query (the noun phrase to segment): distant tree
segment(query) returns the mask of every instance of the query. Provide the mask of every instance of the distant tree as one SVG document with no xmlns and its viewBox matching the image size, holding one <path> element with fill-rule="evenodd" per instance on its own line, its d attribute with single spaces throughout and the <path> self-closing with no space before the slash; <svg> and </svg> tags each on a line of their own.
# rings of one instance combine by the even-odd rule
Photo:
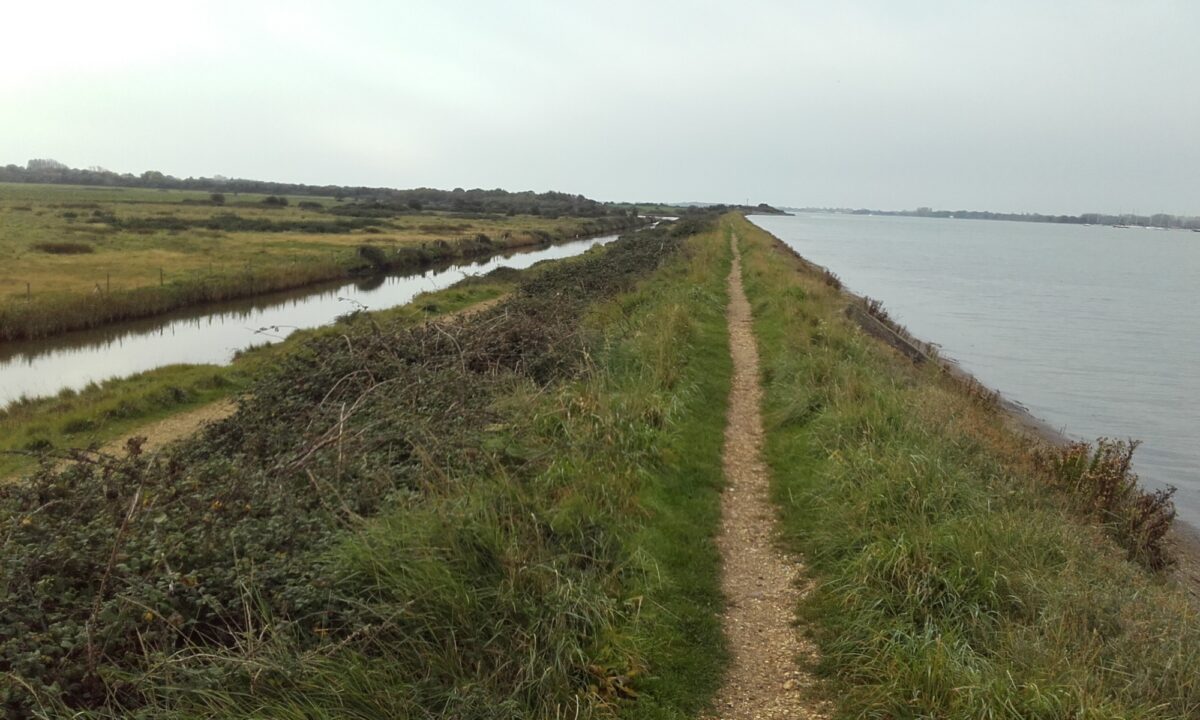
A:
<svg viewBox="0 0 1200 720">
<path fill-rule="evenodd" d="M 224 194 L 219 192 L 215 192 L 210 195 L 210 201 L 215 205 L 221 205 L 225 204 L 226 198 Z"/>
<path fill-rule="evenodd" d="M 44 159 L 32 159 L 27 162 L 27 169 L 30 171 L 55 171 L 68 169 L 68 166 L 53 159 L 46 158 Z"/>
<path fill-rule="evenodd" d="M 413 199 L 408 201 L 407 206 L 411 209 L 420 212 L 423 208 L 423 204 L 418 199 Z"/>
<path fill-rule="evenodd" d="M 289 203 L 288 198 L 272 195 L 271 195 L 263 199 L 262 204 L 264 205 L 276 207 L 286 207 Z"/>
</svg>

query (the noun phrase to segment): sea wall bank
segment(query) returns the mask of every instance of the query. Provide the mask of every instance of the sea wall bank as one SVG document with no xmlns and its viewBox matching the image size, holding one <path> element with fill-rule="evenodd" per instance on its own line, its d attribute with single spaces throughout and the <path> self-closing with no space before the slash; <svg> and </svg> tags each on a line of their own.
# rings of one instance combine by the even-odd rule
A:
<svg viewBox="0 0 1200 720">
<path fill-rule="evenodd" d="M 506 299 L 468 318 L 424 323 L 364 312 L 284 348 L 254 378 L 237 412 L 198 436 L 154 456 L 132 443 L 126 456 L 43 470 L 26 483 L 0 488 L 1 677 L 0 706 L 14 717 L 393 717 L 658 719 L 731 716 L 713 705 L 731 669 L 730 639 L 721 631 L 723 559 L 716 546 L 726 486 L 722 448 L 733 385 L 729 326 L 735 247 L 741 272 L 739 337 L 756 345 L 762 395 L 760 444 L 781 545 L 804 566 L 805 583 L 786 608 L 817 649 L 800 660 L 814 682 L 771 687 L 847 717 L 1186 719 L 1200 713 L 1200 616 L 1187 594 L 1122 535 L 1123 525 L 1080 502 L 1097 477 L 1090 462 L 1058 467 L 1077 483 L 1064 487 L 993 396 L 885 344 L 846 314 L 856 299 L 738 214 L 641 231 L 578 257 L 524 271 Z"/>
<path fill-rule="evenodd" d="M 844 293 L 837 281 L 749 222 L 737 217 L 725 221 L 743 242 L 747 294 L 754 307 L 765 394 L 766 455 L 775 477 L 775 496 L 785 527 L 785 545 L 804 557 L 814 585 L 798 609 L 821 649 L 820 671 L 842 714 L 849 717 L 1192 717 L 1200 706 L 1200 688 L 1194 675 L 1176 668 L 1200 653 L 1200 617 L 1186 590 L 1161 568 L 1166 548 L 1139 545 L 1162 529 L 1163 507 L 1154 503 L 1108 504 L 1111 497 L 1142 498 L 1131 488 L 1119 452 L 1090 454 L 1053 446 L 1029 435 L 997 401 L 995 394 L 880 342 L 846 315 L 847 307 L 863 302 Z M 1133 531 L 1125 511 L 1152 508 L 1156 518 L 1145 536 Z"/>
<path fill-rule="evenodd" d="M 781 238 L 772 236 L 779 252 L 792 256 L 799 265 L 839 291 L 848 299 L 844 313 L 864 332 L 887 345 L 916 364 L 930 365 L 962 387 L 966 394 L 996 406 L 1013 430 L 1028 437 L 1032 443 L 1042 443 L 1052 448 L 1065 449 L 1078 445 L 1079 441 L 1035 415 L 1026 407 L 986 385 L 956 362 L 940 353 L 937 345 L 912 335 L 910 331 L 888 315 L 884 302 L 849 290 L 832 270 L 804 257 Z M 1200 600 L 1200 528 L 1172 516 L 1168 529 L 1161 535 L 1162 553 L 1170 556 L 1169 572 L 1194 597 Z"/>
</svg>

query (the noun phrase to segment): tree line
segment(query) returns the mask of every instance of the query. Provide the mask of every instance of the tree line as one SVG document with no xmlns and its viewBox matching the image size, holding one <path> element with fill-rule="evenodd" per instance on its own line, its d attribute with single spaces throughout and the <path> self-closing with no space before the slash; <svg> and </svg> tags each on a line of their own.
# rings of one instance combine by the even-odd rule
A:
<svg viewBox="0 0 1200 720">
<path fill-rule="evenodd" d="M 525 214 L 559 216 L 594 217 L 630 214 L 627 206 L 593 200 L 582 195 L 551 191 L 538 193 L 532 191 L 512 192 L 501 189 L 462 189 L 445 190 L 430 188 L 400 189 L 361 186 L 313 185 L 220 177 L 179 178 L 151 169 L 140 174 L 118 173 L 99 167 L 83 169 L 73 168 L 52 159 L 32 159 L 24 167 L 13 164 L 0 167 L 0 182 L 77 185 L 201 191 L 216 194 L 232 193 L 332 197 L 339 201 L 352 200 L 360 204 L 372 204 L 385 211 L 404 209 L 416 211 L 433 210 L 473 213 Z"/>
</svg>

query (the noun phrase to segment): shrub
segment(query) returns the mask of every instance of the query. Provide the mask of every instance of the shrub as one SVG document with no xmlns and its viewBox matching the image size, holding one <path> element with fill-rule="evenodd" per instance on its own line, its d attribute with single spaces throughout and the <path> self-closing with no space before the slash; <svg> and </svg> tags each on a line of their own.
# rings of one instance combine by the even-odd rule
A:
<svg viewBox="0 0 1200 720">
<path fill-rule="evenodd" d="M 1036 457 L 1054 484 L 1066 490 L 1077 499 L 1081 508 L 1091 516 L 1105 523 L 1132 558 L 1155 570 L 1162 569 L 1171 563 L 1164 541 L 1176 514 L 1171 498 L 1176 488 L 1148 491 L 1139 487 L 1138 476 L 1131 470 L 1133 454 L 1140 443 L 1133 441 L 1115 441 L 1101 437 L 1094 448 L 1088 443 L 1073 443 L 1065 447 L 1041 452 Z"/>
<path fill-rule="evenodd" d="M 369 263 L 376 272 L 386 272 L 389 264 L 386 252 L 382 249 L 378 247 L 370 245 L 360 245 L 357 250 L 358 256 Z"/>
<path fill-rule="evenodd" d="M 73 255 L 76 254 L 87 254 L 94 253 L 95 250 L 93 246 L 84 243 L 62 242 L 46 242 L 34 244 L 32 248 L 39 251 L 51 254 Z"/>
<path fill-rule="evenodd" d="M 89 418 L 72 418 L 64 422 L 60 429 L 63 434 L 77 434 L 90 431 L 95 430 L 97 426 L 95 421 Z"/>
</svg>

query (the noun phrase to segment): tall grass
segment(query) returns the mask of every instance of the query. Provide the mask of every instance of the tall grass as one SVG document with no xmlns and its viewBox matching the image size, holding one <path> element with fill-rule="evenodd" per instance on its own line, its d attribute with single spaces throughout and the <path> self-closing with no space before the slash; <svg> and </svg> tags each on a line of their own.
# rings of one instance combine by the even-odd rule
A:
<svg viewBox="0 0 1200 720">
<path fill-rule="evenodd" d="M 1182 590 L 1137 565 L 1057 487 L 1052 486 L 1030 457 L 1030 441 L 1013 433 L 995 408 L 979 403 L 931 366 L 916 366 L 857 330 L 843 315 L 848 300 L 764 233 L 742 219 L 728 220 L 742 241 L 747 292 L 753 304 L 766 384 L 767 454 L 789 544 L 806 555 L 816 586 L 799 609 L 821 646 L 823 674 L 845 717 L 1027 718 L 1186 718 L 1200 713 L 1200 618 Z"/>
</svg>

